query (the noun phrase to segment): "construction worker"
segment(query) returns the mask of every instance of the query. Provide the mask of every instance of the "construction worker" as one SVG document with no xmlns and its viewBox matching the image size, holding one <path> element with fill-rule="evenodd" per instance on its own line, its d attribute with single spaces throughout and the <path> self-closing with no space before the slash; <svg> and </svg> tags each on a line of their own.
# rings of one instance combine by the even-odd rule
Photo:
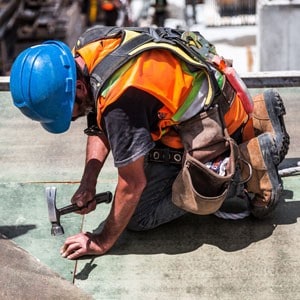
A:
<svg viewBox="0 0 300 300">
<path fill-rule="evenodd" d="M 200 61 L 195 63 L 181 50 L 166 41 L 167 32 L 174 36 L 176 31 L 160 28 L 157 32 L 150 28 L 139 30 L 96 26 L 83 33 L 72 52 L 66 45 L 58 41 L 51 41 L 26 49 L 16 58 L 11 71 L 10 87 L 14 104 L 28 117 L 41 123 L 42 127 L 53 134 L 67 131 L 71 122 L 82 116 L 88 115 L 86 162 L 80 185 L 70 201 L 82 208 L 80 214 L 86 214 L 95 209 L 95 196 L 98 177 L 108 155 L 111 150 L 118 176 L 112 207 L 101 233 L 83 232 L 67 238 L 61 250 L 61 256 L 72 260 L 85 255 L 102 255 L 109 251 L 125 229 L 140 231 L 151 229 L 180 217 L 190 211 L 173 203 L 173 199 L 185 193 L 190 183 L 183 184 L 181 189 L 175 183 L 184 168 L 188 169 L 193 164 L 185 165 L 185 155 L 192 155 L 192 151 L 200 155 L 207 167 L 201 170 L 204 176 L 213 177 L 213 183 L 209 186 L 209 180 L 197 186 L 201 176 L 192 178 L 193 192 L 198 189 L 213 193 L 216 180 L 222 181 L 229 169 L 227 164 L 224 177 L 218 174 L 214 177 L 215 171 L 211 171 L 215 165 L 225 161 L 223 154 L 228 152 L 227 141 L 234 142 L 239 148 L 243 162 L 232 177 L 221 186 L 216 203 L 208 198 L 199 196 L 200 209 L 199 214 L 208 214 L 220 212 L 230 212 L 226 206 L 227 199 L 236 201 L 235 207 L 239 207 L 241 213 L 251 212 L 255 217 L 263 217 L 273 210 L 279 200 L 282 188 L 282 183 L 277 171 L 277 166 L 287 153 L 289 138 L 284 125 L 283 116 L 285 112 L 282 100 L 276 91 L 270 90 L 254 98 L 254 107 L 242 101 L 243 96 L 234 90 L 222 72 L 213 66 L 209 67 Z M 180 131 L 189 127 L 195 129 L 194 124 L 204 126 L 199 131 L 200 135 L 206 134 L 207 138 L 199 139 L 203 146 L 190 151 L 185 148 L 192 134 L 189 130 Z M 227 193 L 227 186 L 234 179 L 243 185 L 237 201 L 232 193 Z M 214 141 L 222 132 L 228 132 L 230 138 L 221 135 L 218 145 L 208 143 L 208 139 Z M 191 125 L 199 115 L 206 117 Z M 212 82 L 218 82 L 214 88 Z M 223 197 L 225 189 L 227 197 Z M 133 52 L 138 53 L 130 57 Z"/>
</svg>

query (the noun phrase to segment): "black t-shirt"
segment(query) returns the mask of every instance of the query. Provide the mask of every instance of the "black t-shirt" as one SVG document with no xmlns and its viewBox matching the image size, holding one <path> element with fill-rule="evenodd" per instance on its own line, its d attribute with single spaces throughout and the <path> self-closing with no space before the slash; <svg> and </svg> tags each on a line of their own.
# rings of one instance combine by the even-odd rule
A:
<svg viewBox="0 0 300 300">
<path fill-rule="evenodd" d="M 142 156 L 147 154 L 155 145 L 150 132 L 157 129 L 158 117 L 158 110 L 163 106 L 161 102 L 151 95 L 135 88 L 129 88 L 124 92 L 120 98 L 105 109 L 102 119 L 102 126 L 108 138 L 114 159 L 114 163 L 116 167 L 120 167 L 125 166 Z"/>
</svg>

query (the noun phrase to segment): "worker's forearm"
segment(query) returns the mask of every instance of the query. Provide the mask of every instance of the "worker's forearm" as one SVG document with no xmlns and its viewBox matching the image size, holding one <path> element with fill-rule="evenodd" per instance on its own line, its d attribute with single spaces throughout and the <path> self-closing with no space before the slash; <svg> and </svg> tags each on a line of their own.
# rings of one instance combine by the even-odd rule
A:
<svg viewBox="0 0 300 300">
<path fill-rule="evenodd" d="M 106 139 L 105 136 L 101 137 L 95 136 L 89 136 L 87 140 L 86 153 L 86 162 L 84 172 L 82 178 L 82 182 L 86 182 L 88 181 L 93 184 L 96 184 L 97 178 L 100 172 L 109 152 L 109 147 Z"/>
<path fill-rule="evenodd" d="M 136 208 L 142 193 L 147 184 L 146 177 L 144 171 L 144 157 L 140 157 L 135 161 L 123 167 L 118 168 L 118 182 L 116 187 L 114 200 L 109 214 L 107 218 L 103 229 L 100 234 L 97 233 L 83 232 L 68 238 L 61 250 L 62 256 L 72 260 L 84 255 L 104 255 L 115 243 L 128 224 Z"/>
<path fill-rule="evenodd" d="M 115 197 L 109 214 L 106 220 L 104 228 L 97 238 L 99 243 L 106 253 L 114 244 L 128 224 L 136 208 L 146 184 L 147 184 L 144 172 L 144 158 L 141 158 L 125 167 L 118 169 L 118 183 L 115 192 Z"/>
<path fill-rule="evenodd" d="M 87 140 L 86 153 L 86 163 L 88 163 L 88 161 L 92 159 L 96 159 L 103 163 L 104 163 L 105 160 L 110 150 L 109 145 L 107 139 L 104 134 L 100 136 L 88 136 Z"/>
<path fill-rule="evenodd" d="M 135 210 L 140 198 L 142 190 L 138 193 L 136 189 L 134 194 L 125 192 L 117 188 L 115 194 L 115 198 L 112 205 L 110 213 L 107 218 L 105 225 L 101 233 L 97 238 L 100 244 L 107 252 L 115 243 L 126 227 L 130 220 Z"/>
</svg>

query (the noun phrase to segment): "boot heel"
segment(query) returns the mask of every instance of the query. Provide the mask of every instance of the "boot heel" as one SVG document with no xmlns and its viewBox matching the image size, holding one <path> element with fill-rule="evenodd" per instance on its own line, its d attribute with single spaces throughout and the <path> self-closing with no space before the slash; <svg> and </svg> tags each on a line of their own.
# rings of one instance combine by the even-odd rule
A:
<svg viewBox="0 0 300 300">
<path fill-rule="evenodd" d="M 254 105 L 253 122 L 256 133 L 256 136 L 267 132 L 272 134 L 277 148 L 278 157 L 274 158 L 274 163 L 279 164 L 283 160 L 287 153 L 289 148 L 290 140 L 289 136 L 286 129 L 283 116 L 287 113 L 282 99 L 280 95 L 277 90 L 273 89 L 267 89 L 263 94 L 258 96 L 254 98 Z"/>
</svg>

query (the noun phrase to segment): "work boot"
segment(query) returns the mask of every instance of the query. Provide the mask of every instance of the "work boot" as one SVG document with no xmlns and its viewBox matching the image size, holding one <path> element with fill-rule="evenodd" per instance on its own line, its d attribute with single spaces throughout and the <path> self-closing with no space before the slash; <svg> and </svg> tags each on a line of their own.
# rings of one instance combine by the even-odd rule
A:
<svg viewBox="0 0 300 300">
<path fill-rule="evenodd" d="M 250 178 L 245 184 L 245 187 L 248 193 L 252 196 L 250 202 L 250 210 L 253 215 L 258 218 L 262 218 L 271 212 L 277 206 L 282 190 L 282 182 L 277 169 L 279 153 L 279 150 L 275 141 L 271 133 L 263 133 L 263 134 L 239 145 L 241 156 L 245 161 L 244 163 L 241 163 L 242 175 L 243 179 Z M 245 162 L 248 162 L 252 167 L 252 172 L 250 167 Z"/>
<path fill-rule="evenodd" d="M 274 162 L 278 165 L 282 161 L 286 155 L 288 151 L 290 141 L 289 136 L 286 130 L 284 122 L 283 117 L 286 113 L 284 105 L 282 99 L 277 91 L 273 89 L 268 89 L 262 94 L 258 95 L 253 98 L 254 105 L 253 118 L 253 124 L 255 136 L 259 136 L 260 134 L 268 132 L 271 133 L 275 141 L 277 147 L 278 157 L 274 157 L 275 154 L 273 154 L 273 158 Z"/>
</svg>

